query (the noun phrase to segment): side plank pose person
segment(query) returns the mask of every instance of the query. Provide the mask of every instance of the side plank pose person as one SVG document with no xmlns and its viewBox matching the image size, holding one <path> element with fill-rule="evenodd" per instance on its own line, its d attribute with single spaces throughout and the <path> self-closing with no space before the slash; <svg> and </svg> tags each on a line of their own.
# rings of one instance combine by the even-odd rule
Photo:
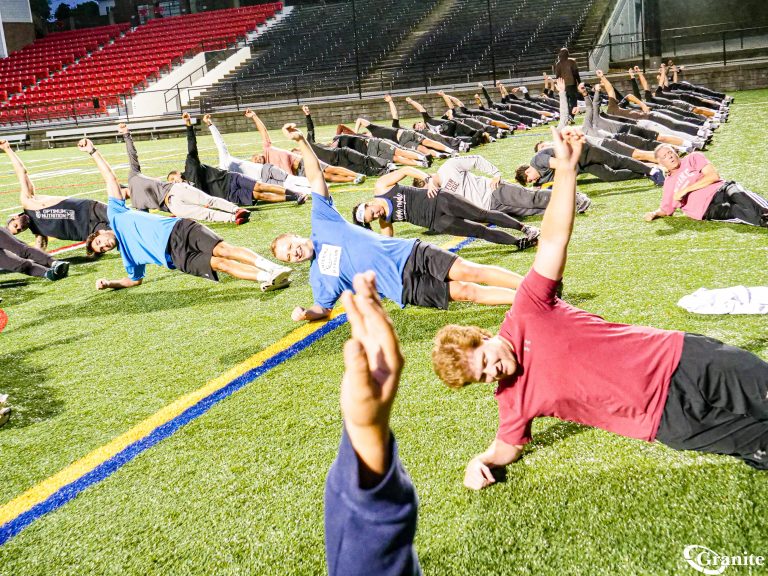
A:
<svg viewBox="0 0 768 576">
<path fill-rule="evenodd" d="M 36 194 L 35 188 L 23 163 L 7 141 L 0 139 L 0 149 L 8 155 L 20 185 L 20 201 L 23 211 L 10 217 L 7 223 L 8 229 L 14 236 L 28 229 L 36 236 L 35 246 L 41 250 L 46 250 L 50 236 L 62 240 L 82 242 L 93 232 L 109 228 L 106 204 L 88 199 L 73 198 Z"/>
<path fill-rule="evenodd" d="M 364 229 L 345 220 L 336 209 L 322 175 L 318 161 L 303 135 L 294 124 L 286 124 L 283 129 L 285 135 L 297 142 L 303 156 L 308 177 L 314 190 L 311 215 L 312 235 L 308 238 L 292 233 L 285 233 L 275 238 L 271 244 L 272 253 L 279 261 L 297 263 L 311 260 L 310 281 L 315 302 L 309 309 L 297 305 L 292 314 L 293 321 L 316 320 L 327 318 L 343 291 L 350 288 L 355 274 L 371 270 L 377 273 L 379 294 L 402 306 L 409 304 L 446 309 L 450 301 L 469 301 L 488 305 L 511 304 L 521 276 L 499 267 L 475 264 L 446 251 L 415 239 L 389 238 Z"/>
<path fill-rule="evenodd" d="M 539 233 L 537 228 L 525 225 L 503 212 L 485 209 L 460 196 L 442 190 L 439 175 L 431 176 L 414 168 L 405 167 L 379 178 L 374 187 L 375 197 L 353 207 L 352 218 L 354 223 L 370 230 L 372 221 L 378 220 L 382 234 L 394 237 L 394 222 L 406 222 L 423 227 L 438 233 L 477 237 L 493 243 L 516 246 L 519 251 L 534 246 Z M 402 185 L 398 182 L 407 177 L 411 177 L 426 183 L 427 189 Z M 518 239 L 500 228 L 510 228 L 524 232 L 525 236 Z M 485 226 L 486 222 L 499 228 L 492 228 Z"/>
<path fill-rule="evenodd" d="M 667 145 L 660 145 L 655 152 L 658 162 L 669 172 L 664 185 L 661 206 L 656 210 L 645 214 L 644 219 L 649 222 L 661 217 L 670 216 L 678 209 L 691 218 L 698 220 L 708 220 L 747 224 L 755 226 L 768 227 L 768 200 L 746 189 L 735 181 L 724 181 L 715 168 L 703 154 L 696 152 L 681 159 L 674 149 Z"/>
<path fill-rule="evenodd" d="M 532 268 L 519 287 L 514 306 L 508 311 L 497 336 L 475 326 L 448 325 L 437 332 L 432 357 L 435 372 L 449 386 L 456 389 L 473 382 L 497 383 L 496 397 L 500 414 L 497 436 L 486 451 L 473 458 L 465 469 L 464 486 L 477 490 L 495 483 L 492 468 L 506 466 L 519 458 L 531 437 L 531 424 L 535 417 L 552 416 L 596 427 L 625 436 L 650 441 L 657 439 L 670 447 L 734 455 L 755 468 L 768 469 L 768 364 L 753 354 L 704 336 L 640 326 L 612 323 L 560 300 L 555 294 L 563 276 L 574 219 L 576 170 L 584 136 L 572 127 L 558 133 L 552 130 L 558 162 L 551 201 L 544 215 L 538 250 Z"/>
<path fill-rule="evenodd" d="M 215 222 L 235 222 L 240 209 L 237 205 L 222 198 L 216 198 L 187 183 L 163 180 L 147 176 L 142 173 L 137 151 L 128 126 L 124 123 L 119 123 L 117 132 L 124 137 L 129 163 L 128 188 L 125 194 L 129 198 L 134 209 L 145 211 L 158 210 L 170 213 L 178 217 Z"/>
<path fill-rule="evenodd" d="M 106 185 L 108 197 L 108 214 L 111 230 L 102 230 L 91 235 L 86 242 L 86 248 L 89 253 L 103 253 L 118 248 L 128 277 L 118 280 L 99 279 L 96 283 L 97 290 L 128 288 L 140 285 L 145 275 L 146 264 L 154 264 L 218 282 L 218 272 L 223 272 L 241 279 L 259 282 L 263 291 L 286 287 L 289 283 L 290 269 L 273 263 L 248 249 L 228 244 L 207 227 L 190 219 L 161 216 L 127 208 L 123 189 L 120 185 L 111 167 L 88 139 L 78 141 L 78 149 L 89 154 L 93 158 Z"/>
<path fill-rule="evenodd" d="M 341 441 L 337 457 L 328 473 L 325 490 L 325 538 L 328 572 L 330 576 L 419 576 L 421 571 L 413 543 L 416 530 L 418 502 L 413 485 L 399 458 L 397 443 L 390 429 L 389 421 L 403 367 L 404 361 L 393 325 L 378 297 L 375 274 L 368 272 L 353 277 L 354 296 L 346 290 L 341 297 L 353 333 L 344 347 L 345 370 L 341 385 L 341 409 L 344 421 Z"/>
</svg>

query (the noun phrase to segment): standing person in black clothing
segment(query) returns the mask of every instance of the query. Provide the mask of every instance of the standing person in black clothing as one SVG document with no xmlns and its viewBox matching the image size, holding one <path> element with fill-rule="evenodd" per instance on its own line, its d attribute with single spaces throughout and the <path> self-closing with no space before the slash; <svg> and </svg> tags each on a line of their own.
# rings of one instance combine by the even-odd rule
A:
<svg viewBox="0 0 768 576">
<path fill-rule="evenodd" d="M 237 206 L 253 206 L 257 201 L 272 202 L 286 202 L 285 188 L 277 185 L 260 183 L 242 174 L 234 173 L 202 163 L 199 157 L 195 131 L 188 113 L 183 114 L 186 125 L 188 152 L 183 173 L 176 170 L 169 173 L 167 177 L 168 181 L 178 183 L 185 182 L 197 187 L 210 196 L 222 199 Z M 244 209 L 238 209 L 234 215 L 234 222 L 239 225 L 248 221 L 251 213 Z"/>
<path fill-rule="evenodd" d="M 559 52 L 557 61 L 553 67 L 553 71 L 556 78 L 563 78 L 565 82 L 570 119 L 573 118 L 574 110 L 577 106 L 578 96 L 577 87 L 581 82 L 578 66 L 575 59 L 569 57 L 569 52 L 567 48 L 563 47 Z"/>
<path fill-rule="evenodd" d="M 379 179 L 374 186 L 376 197 L 353 207 L 353 223 L 369 229 L 371 221 L 378 220 L 382 234 L 392 237 L 394 233 L 393 222 L 406 222 L 438 232 L 461 236 L 473 236 L 498 244 L 515 245 L 520 251 L 535 245 L 539 232 L 537 228 L 527 226 L 504 213 L 482 208 L 457 195 L 440 191 L 431 176 L 412 168 L 402 168 Z M 407 177 L 416 178 L 426 183 L 428 189 L 399 185 L 400 181 Z M 521 239 L 499 229 L 486 227 L 485 222 L 504 228 L 510 228 L 522 231 L 527 235 Z"/>
<path fill-rule="evenodd" d="M 28 229 L 36 236 L 35 246 L 41 250 L 46 250 L 49 237 L 57 238 L 61 240 L 85 241 L 91 233 L 109 229 L 107 214 L 107 206 L 103 203 L 92 200 L 54 196 L 38 195 L 24 165 L 7 141 L 0 140 L 0 148 L 9 156 L 20 185 L 20 201 L 24 211 L 14 215 L 7 221 L 7 228 L 14 236 Z"/>
</svg>

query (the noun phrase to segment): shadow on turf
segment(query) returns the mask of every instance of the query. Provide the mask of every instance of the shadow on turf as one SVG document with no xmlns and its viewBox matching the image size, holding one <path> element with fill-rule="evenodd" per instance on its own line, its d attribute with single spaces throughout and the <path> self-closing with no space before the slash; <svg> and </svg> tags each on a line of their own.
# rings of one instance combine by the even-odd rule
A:
<svg viewBox="0 0 768 576">
<path fill-rule="evenodd" d="M 27 359 L 29 355 L 56 346 L 68 344 L 77 340 L 76 336 L 53 341 L 12 354 L 0 355 L 0 362 L 3 377 L 0 383 L 0 393 L 9 394 L 9 404 L 13 409 L 13 416 L 8 424 L 0 430 L 0 434 L 5 430 L 15 428 L 22 428 L 54 417 L 63 411 L 64 403 L 59 397 L 57 389 L 44 384 L 48 377 L 48 369 L 32 363 Z"/>
<path fill-rule="evenodd" d="M 706 221 L 700 221 L 682 216 L 662 218 L 661 220 L 666 227 L 657 229 L 655 231 L 658 236 L 668 236 L 677 234 L 681 232 L 692 231 L 699 233 L 713 233 L 723 229 L 723 227 L 727 227 L 727 229 L 740 234 L 761 235 L 766 235 L 765 229 L 759 227 L 740 224 Z"/>
</svg>

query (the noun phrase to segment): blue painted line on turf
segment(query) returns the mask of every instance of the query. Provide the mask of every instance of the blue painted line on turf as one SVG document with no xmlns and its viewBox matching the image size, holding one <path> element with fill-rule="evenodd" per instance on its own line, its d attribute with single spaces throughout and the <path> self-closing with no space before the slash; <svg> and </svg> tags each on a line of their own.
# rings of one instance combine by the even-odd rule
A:
<svg viewBox="0 0 768 576">
<path fill-rule="evenodd" d="M 219 389 L 187 409 L 179 415 L 158 427 L 146 436 L 129 445 L 124 449 L 86 473 L 75 481 L 64 486 L 47 498 L 11 520 L 0 526 L 0 547 L 27 527 L 41 517 L 60 508 L 88 488 L 104 480 L 139 455 L 172 435 L 181 428 L 204 414 L 217 403 L 227 398 L 259 377 L 288 360 L 346 322 L 346 314 L 341 314 L 328 322 L 321 328 L 266 360 L 260 365 L 247 371 Z M 470 236 L 447 250 L 454 254 L 476 240 Z"/>
</svg>

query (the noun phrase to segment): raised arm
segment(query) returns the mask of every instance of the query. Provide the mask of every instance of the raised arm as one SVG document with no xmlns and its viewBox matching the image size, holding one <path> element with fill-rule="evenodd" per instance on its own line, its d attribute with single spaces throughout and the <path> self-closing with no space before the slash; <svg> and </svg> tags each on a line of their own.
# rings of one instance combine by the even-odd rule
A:
<svg viewBox="0 0 768 576">
<path fill-rule="evenodd" d="M 440 91 L 436 93 L 440 96 L 441 96 L 449 110 L 453 110 L 455 106 L 453 101 L 450 96 L 449 96 L 442 91 Z"/>
<path fill-rule="evenodd" d="M 314 193 L 319 194 L 325 197 L 329 197 L 330 195 L 320 164 L 313 150 L 303 135 L 293 123 L 283 125 L 282 132 L 287 138 L 296 142 L 303 159 L 306 176 Z"/>
<path fill-rule="evenodd" d="M 228 150 L 221 134 L 211 120 L 211 116 L 207 114 L 203 118 L 203 122 L 208 126 L 216 147 L 219 158 L 219 168 L 224 169 L 229 169 L 230 156 Z"/>
<path fill-rule="evenodd" d="M 95 162 L 100 174 L 104 180 L 106 184 L 108 196 L 120 200 L 125 200 L 125 198 L 117 177 L 111 167 L 108 163 L 94 146 L 91 140 L 87 139 L 81 139 L 77 145 L 78 149 L 89 154 Z"/>
<path fill-rule="evenodd" d="M 543 218 L 537 253 L 532 267 L 538 274 L 553 280 L 561 280 L 567 257 L 567 249 L 571 236 L 574 218 L 577 165 L 583 147 L 584 137 L 582 131 L 569 127 L 559 132 L 553 128 L 552 133 L 557 164 L 551 198 Z"/>
<path fill-rule="evenodd" d="M 425 123 L 432 119 L 428 112 L 426 110 L 420 103 L 409 97 L 404 100 L 410 105 L 421 115 Z"/>
<path fill-rule="evenodd" d="M 307 134 L 306 137 L 309 143 L 315 143 L 315 129 L 309 106 L 307 105 L 303 105 L 302 110 L 305 116 Z"/>
<path fill-rule="evenodd" d="M 245 112 L 245 117 L 250 118 L 253 122 L 257 129 L 261 137 L 262 141 L 262 150 L 266 153 L 271 145 L 272 145 L 267 128 L 255 112 L 248 108 Z"/>
<path fill-rule="evenodd" d="M 378 179 L 374 187 L 374 191 L 376 195 L 380 195 L 386 193 L 389 189 L 402 180 L 407 177 L 416 178 L 426 181 L 430 181 L 430 175 L 422 171 L 410 166 L 404 166 L 383 176 Z"/>
<path fill-rule="evenodd" d="M 448 96 L 455 105 L 461 108 L 465 107 L 464 106 L 464 103 L 459 99 L 456 97 L 449 95 Z"/>
<path fill-rule="evenodd" d="M 479 82 L 478 85 L 481 88 L 483 95 L 485 98 L 489 108 L 493 108 L 494 103 L 492 99 L 490 94 L 482 82 Z"/>
<path fill-rule="evenodd" d="M 501 81 L 497 81 L 496 86 L 498 89 L 502 97 L 502 101 L 508 94 L 508 92 L 506 88 Z"/>
<path fill-rule="evenodd" d="M 197 163 L 200 163 L 195 132 L 191 120 L 190 114 L 186 112 L 181 116 L 185 120 L 188 149 L 188 156 Z"/>
<path fill-rule="evenodd" d="M 650 109 L 645 103 L 634 95 L 633 94 L 631 95 L 627 95 L 627 100 L 639 106 L 643 111 L 643 112 L 647 113 L 651 110 Z"/>
<path fill-rule="evenodd" d="M 35 200 L 35 191 L 34 186 L 23 163 L 11 146 L 10 142 L 4 140 L 0 140 L 0 148 L 9 158 L 20 186 L 20 202 L 23 208 L 28 209 L 37 209 L 41 208 Z"/>
<path fill-rule="evenodd" d="M 616 93 L 614 88 L 610 82 L 604 74 L 603 71 L 598 69 L 596 70 L 596 74 L 601 84 L 606 91 L 607 96 L 610 98 L 616 99 Z"/>
<path fill-rule="evenodd" d="M 399 114 L 395 103 L 390 94 L 386 94 L 384 97 L 385 102 L 387 102 L 389 107 L 390 113 L 392 120 L 392 126 L 399 129 Z"/>
<path fill-rule="evenodd" d="M 566 93 L 565 90 L 565 82 L 563 78 L 558 78 L 555 82 L 555 86 L 557 89 L 559 96 L 559 111 L 560 117 L 557 130 L 561 130 L 567 126 L 570 116 Z"/>
<path fill-rule="evenodd" d="M 134 176 L 141 173 L 141 169 L 138 157 L 138 153 L 136 149 L 127 125 L 121 122 L 118 126 L 118 133 L 124 136 L 129 162 L 129 179 Z"/>
</svg>

